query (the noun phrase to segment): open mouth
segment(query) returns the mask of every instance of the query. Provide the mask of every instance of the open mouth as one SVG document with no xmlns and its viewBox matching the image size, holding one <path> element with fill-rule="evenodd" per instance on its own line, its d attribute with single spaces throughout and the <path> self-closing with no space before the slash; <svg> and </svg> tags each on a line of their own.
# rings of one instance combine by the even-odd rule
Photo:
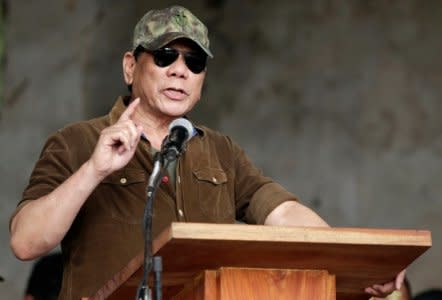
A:
<svg viewBox="0 0 442 300">
<path fill-rule="evenodd" d="M 184 99 L 184 98 L 189 95 L 182 89 L 176 88 L 166 88 L 164 91 L 164 93 L 167 97 L 172 99 L 175 100 L 180 100 Z"/>
<path fill-rule="evenodd" d="M 183 89 L 173 88 L 167 88 L 167 90 L 169 90 L 173 92 L 181 93 L 187 95 L 187 94 Z"/>
</svg>

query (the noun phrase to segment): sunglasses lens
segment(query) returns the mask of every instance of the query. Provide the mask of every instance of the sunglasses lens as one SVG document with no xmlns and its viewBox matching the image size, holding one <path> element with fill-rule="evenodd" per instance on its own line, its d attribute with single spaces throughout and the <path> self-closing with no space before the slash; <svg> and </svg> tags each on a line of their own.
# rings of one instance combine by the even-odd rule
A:
<svg viewBox="0 0 442 300">
<path fill-rule="evenodd" d="M 155 64 L 160 67 L 165 67 L 171 64 L 178 58 L 179 54 L 180 53 L 176 50 L 171 48 L 163 48 L 153 51 L 153 56 Z"/>
<path fill-rule="evenodd" d="M 184 54 L 185 62 L 190 71 L 191 71 L 196 74 L 201 73 L 206 67 L 206 55 L 203 54 L 189 53 Z"/>
<path fill-rule="evenodd" d="M 166 67 L 170 65 L 175 62 L 178 57 L 180 53 L 178 50 L 171 48 L 161 48 L 152 52 L 155 64 L 160 67 Z M 190 71 L 196 74 L 201 73 L 206 67 L 206 63 L 207 57 L 204 53 L 196 52 L 188 52 L 183 54 L 186 65 Z"/>
</svg>

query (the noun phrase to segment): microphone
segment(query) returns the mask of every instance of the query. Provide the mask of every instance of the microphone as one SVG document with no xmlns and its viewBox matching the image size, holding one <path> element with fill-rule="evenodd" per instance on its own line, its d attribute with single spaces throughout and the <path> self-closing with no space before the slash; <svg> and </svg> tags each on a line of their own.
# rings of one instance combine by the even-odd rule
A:
<svg viewBox="0 0 442 300">
<path fill-rule="evenodd" d="M 161 150 L 154 155 L 154 164 L 147 188 L 147 198 L 143 220 L 143 230 L 145 235 L 144 252 L 144 269 L 143 276 L 137 292 L 136 300 L 150 300 L 152 292 L 147 283 L 149 275 L 153 268 L 154 273 L 155 295 L 155 299 L 162 300 L 161 283 L 162 262 L 161 257 L 152 257 L 152 226 L 153 206 L 156 190 L 159 185 L 163 170 L 168 166 L 169 162 L 176 160 L 185 150 L 186 142 L 192 137 L 194 128 L 190 121 L 183 118 L 179 118 L 172 121 L 169 127 L 169 133 L 163 141 L 161 146 Z"/>
<path fill-rule="evenodd" d="M 169 133 L 164 140 L 161 147 L 161 154 L 163 158 L 169 161 L 173 161 L 177 159 L 185 150 L 186 146 L 186 142 L 192 137 L 194 128 L 190 121 L 184 118 L 180 118 L 173 120 L 169 126 Z"/>
</svg>

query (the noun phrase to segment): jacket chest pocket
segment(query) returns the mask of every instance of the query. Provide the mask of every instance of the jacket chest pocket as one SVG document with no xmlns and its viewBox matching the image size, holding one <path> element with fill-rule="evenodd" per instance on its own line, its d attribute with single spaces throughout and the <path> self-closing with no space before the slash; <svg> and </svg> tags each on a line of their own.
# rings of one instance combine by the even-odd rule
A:
<svg viewBox="0 0 442 300">
<path fill-rule="evenodd" d="M 235 214 L 234 203 L 234 199 L 230 195 L 228 187 L 228 180 L 227 175 L 224 170 L 216 168 L 203 168 L 193 171 L 193 177 L 194 188 L 196 188 L 198 205 L 203 215 L 208 218 L 207 221 L 212 222 L 231 222 L 234 218 Z"/>
<path fill-rule="evenodd" d="M 104 179 L 100 185 L 96 196 L 106 214 L 117 221 L 130 224 L 140 224 L 142 220 L 142 215 L 144 210 L 145 200 L 146 176 L 143 170 L 137 169 L 125 169 L 116 171 Z"/>
</svg>

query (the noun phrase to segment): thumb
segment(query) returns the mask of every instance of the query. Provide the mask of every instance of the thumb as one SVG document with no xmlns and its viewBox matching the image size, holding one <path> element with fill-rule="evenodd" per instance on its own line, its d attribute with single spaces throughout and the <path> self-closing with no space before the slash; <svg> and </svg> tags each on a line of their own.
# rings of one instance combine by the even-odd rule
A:
<svg viewBox="0 0 442 300">
<path fill-rule="evenodd" d="M 401 287 L 403 283 L 405 278 L 406 271 L 405 269 L 401 271 L 397 276 L 395 282 L 395 286 L 398 291 Z"/>
</svg>

